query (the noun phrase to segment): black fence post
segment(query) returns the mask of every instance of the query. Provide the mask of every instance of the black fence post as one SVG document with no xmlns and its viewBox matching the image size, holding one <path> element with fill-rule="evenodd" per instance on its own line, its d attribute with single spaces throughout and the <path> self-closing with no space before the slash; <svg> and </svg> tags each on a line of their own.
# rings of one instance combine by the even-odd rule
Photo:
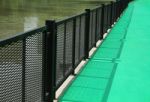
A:
<svg viewBox="0 0 150 102">
<path fill-rule="evenodd" d="M 47 20 L 46 23 L 46 30 L 45 41 L 46 39 L 45 44 L 45 68 L 46 66 L 45 71 L 45 78 L 44 76 L 45 80 L 44 78 L 45 82 L 45 101 L 48 102 L 53 102 L 53 99 L 55 99 L 55 82 L 56 66 L 56 42 L 57 42 L 56 38 L 57 40 L 56 36 L 57 38 L 56 33 L 56 24 L 54 20 Z"/>
<path fill-rule="evenodd" d="M 76 18 L 74 18 L 73 21 L 73 32 L 72 45 L 73 43 L 72 50 L 72 68 L 74 69 L 72 73 L 74 76 L 75 74 L 75 46 L 76 34 L 75 36 L 76 32 Z"/>
<path fill-rule="evenodd" d="M 85 55 L 84 59 L 87 59 L 89 56 L 89 35 L 90 31 L 89 33 L 90 29 L 90 9 L 85 9 L 85 13 L 86 11 L 85 16 L 85 40 L 84 45 L 85 43 L 84 47 L 85 45 L 85 50 L 84 51 Z"/>
<path fill-rule="evenodd" d="M 125 1 L 121 1 L 120 5 L 121 7 L 121 13 L 120 13 L 121 15 L 124 9 Z"/>
<path fill-rule="evenodd" d="M 114 18 L 116 23 L 117 17 L 117 1 L 116 3 L 115 1 L 114 6 L 115 17 Z"/>
<path fill-rule="evenodd" d="M 119 16 L 117 17 L 120 17 L 122 9 L 122 4 L 121 6 L 122 2 L 123 1 L 119 1 Z"/>
<path fill-rule="evenodd" d="M 119 1 L 117 1 L 116 4 L 116 22 L 119 16 Z"/>
<path fill-rule="evenodd" d="M 97 30 L 98 23 L 98 19 L 97 14 L 98 16 L 98 10 L 99 8 L 95 10 L 96 12 L 95 17 L 96 15 L 95 20 L 95 42 L 94 47 L 96 47 L 97 39 L 98 35 L 97 37 L 97 33 L 99 33 Z"/>
<path fill-rule="evenodd" d="M 112 26 L 113 22 L 113 2 L 112 0 L 110 5 L 111 5 L 110 9 L 111 8 L 110 21 L 111 22 L 110 27 Z"/>
<path fill-rule="evenodd" d="M 112 28 L 111 27 L 111 3 L 109 3 L 107 9 L 108 7 L 108 14 L 109 12 L 108 17 L 108 29 Z"/>
<path fill-rule="evenodd" d="M 101 33 L 100 40 L 104 39 L 103 38 L 104 32 L 104 6 L 106 5 L 102 4 L 102 8 L 101 17 Z"/>
<path fill-rule="evenodd" d="M 113 25 L 115 21 L 115 2 L 113 2 Z"/>
</svg>

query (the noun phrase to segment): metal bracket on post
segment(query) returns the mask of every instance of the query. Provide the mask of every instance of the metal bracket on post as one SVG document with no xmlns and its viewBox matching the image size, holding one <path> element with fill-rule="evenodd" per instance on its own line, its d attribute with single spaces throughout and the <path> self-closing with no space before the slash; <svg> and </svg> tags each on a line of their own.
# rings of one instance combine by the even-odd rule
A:
<svg viewBox="0 0 150 102">
<path fill-rule="evenodd" d="M 104 39 L 103 38 L 104 32 L 104 6 L 106 5 L 102 4 L 102 10 L 101 14 L 102 12 L 101 17 L 101 33 L 100 40 Z"/>
<path fill-rule="evenodd" d="M 85 54 L 84 60 L 85 58 L 85 60 L 88 59 L 89 55 L 89 35 L 90 31 L 89 33 L 90 29 L 90 9 L 85 9 L 85 13 L 86 11 L 85 16 L 85 41 L 84 39 L 85 43 L 84 41 L 85 46 L 84 44 L 85 48 L 84 52 Z"/>
<path fill-rule="evenodd" d="M 45 91 L 45 96 L 44 94 L 45 98 L 44 98 L 45 100 L 43 101 L 49 102 L 53 102 L 53 101 L 55 98 L 55 82 L 56 66 L 56 42 L 57 42 L 56 38 L 57 40 L 56 36 L 57 38 L 56 33 L 56 24 L 54 20 L 47 20 L 46 23 L 46 30 L 45 41 L 46 39 L 45 44 L 45 73 L 44 77 L 45 75 L 44 79 Z"/>
</svg>

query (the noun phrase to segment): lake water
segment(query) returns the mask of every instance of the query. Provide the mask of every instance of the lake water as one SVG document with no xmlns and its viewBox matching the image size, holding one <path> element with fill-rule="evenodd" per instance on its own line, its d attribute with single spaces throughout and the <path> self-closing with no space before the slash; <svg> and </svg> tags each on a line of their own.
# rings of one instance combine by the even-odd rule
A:
<svg viewBox="0 0 150 102">
<path fill-rule="evenodd" d="M 0 0 L 0 39 L 4 39 L 5 38 L 16 34 L 17 33 L 23 32 L 39 27 L 44 25 L 45 21 L 45 20 L 56 19 L 56 20 L 65 18 L 66 17 L 74 15 L 84 11 L 85 8 L 91 8 L 100 5 L 102 1 L 100 0 L 95 1 L 91 0 L 87 1 L 83 0 Z M 104 0 L 106 1 L 108 0 Z"/>
</svg>

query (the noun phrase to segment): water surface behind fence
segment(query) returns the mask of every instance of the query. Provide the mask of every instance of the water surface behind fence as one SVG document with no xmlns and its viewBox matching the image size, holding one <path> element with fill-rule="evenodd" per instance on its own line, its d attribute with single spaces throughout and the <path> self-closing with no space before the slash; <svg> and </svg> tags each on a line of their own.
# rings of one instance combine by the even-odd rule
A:
<svg viewBox="0 0 150 102">
<path fill-rule="evenodd" d="M 79 13 L 83 12 L 85 8 L 90 8 L 99 5 L 101 2 L 101 0 L 94 1 L 76 0 L 0 0 L 0 39 L 2 39 L 13 35 L 17 33 L 27 31 L 44 25 L 44 21 L 47 19 L 59 19 Z"/>
</svg>

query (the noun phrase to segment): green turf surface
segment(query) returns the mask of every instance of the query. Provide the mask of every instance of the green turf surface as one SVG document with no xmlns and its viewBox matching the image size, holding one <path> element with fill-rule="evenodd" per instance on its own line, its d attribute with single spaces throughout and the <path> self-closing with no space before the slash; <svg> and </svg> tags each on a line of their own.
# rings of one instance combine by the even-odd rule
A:
<svg viewBox="0 0 150 102">
<path fill-rule="evenodd" d="M 59 99 L 60 102 L 116 102 L 150 102 L 150 79 L 149 81 L 150 75 L 150 45 L 149 47 L 150 41 L 150 25 L 149 21 L 150 15 L 150 0 L 137 0 L 131 3 L 130 3 L 128 7 L 120 18 L 119 20 L 110 32 L 101 45 L 76 77 L 64 92 Z"/>
<path fill-rule="evenodd" d="M 111 74 L 116 64 L 109 61 L 90 60 L 88 62 L 81 71 L 79 75 L 77 75 L 75 79 L 61 97 L 59 101 L 64 102 L 95 102 L 99 101 L 98 102 L 102 101 L 104 95 L 107 88 L 107 86 L 111 77 Z"/>
<path fill-rule="evenodd" d="M 94 56 L 90 59 L 106 59 L 111 60 L 119 57 L 117 56 L 119 55 L 120 49 L 107 48 L 103 48 L 99 47 L 101 48 L 97 49 L 97 53 L 94 54 L 96 55 L 92 55 Z"/>
<path fill-rule="evenodd" d="M 150 62 L 149 64 L 150 58 L 150 45 L 149 47 L 150 41 L 150 25 L 149 21 L 150 17 L 150 0 L 138 0 L 133 3 L 134 8 L 131 21 L 129 26 L 128 29 L 125 42 L 123 48 L 122 52 L 120 57 L 121 61 L 118 65 L 117 69 L 113 82 L 108 98 L 108 102 L 150 102 L 150 79 L 149 81 L 150 75 Z"/>
</svg>

